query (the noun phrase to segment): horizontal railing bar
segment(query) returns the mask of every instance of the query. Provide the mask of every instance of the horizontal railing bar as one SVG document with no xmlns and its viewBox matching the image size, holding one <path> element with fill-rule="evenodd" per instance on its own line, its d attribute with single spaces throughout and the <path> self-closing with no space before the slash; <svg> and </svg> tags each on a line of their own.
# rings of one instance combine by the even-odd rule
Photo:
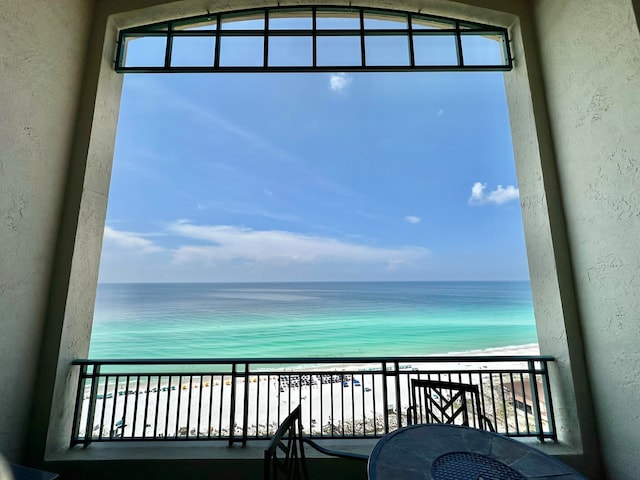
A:
<svg viewBox="0 0 640 480">
<path fill-rule="evenodd" d="M 191 435 L 186 435 L 162 437 L 145 437 L 141 436 L 117 438 L 117 439 L 107 437 L 91 439 L 91 443 L 110 442 L 117 440 L 117 442 L 138 441 L 180 441 L 229 441 L 230 435 L 213 436 L 209 437 L 203 435 L 199 437 L 195 434 Z M 323 436 L 325 437 L 316 436 L 310 437 L 315 439 L 341 440 L 355 440 L 378 438 L 385 435 L 380 435 L 376 437 L 372 435 L 354 434 L 356 435 L 349 434 L 349 437 L 332 436 Z M 538 437 L 549 438 L 555 438 L 554 434 L 547 432 L 536 432 L 532 431 L 531 433 L 522 433 L 510 432 L 508 437 L 525 438 Z M 255 437 L 255 435 L 250 435 L 246 438 L 254 440 L 267 440 L 268 438 Z M 83 439 L 75 439 L 76 443 L 82 443 Z"/>
<path fill-rule="evenodd" d="M 181 359 L 77 359 L 72 361 L 72 365 L 187 365 L 210 364 L 216 365 L 223 364 L 288 364 L 304 365 L 319 364 L 378 363 L 410 362 L 418 363 L 445 363 L 464 362 L 468 363 L 485 362 L 495 362 L 495 363 L 520 361 L 525 362 L 529 361 L 554 362 L 555 357 L 547 355 L 532 356 L 520 355 L 511 355 L 509 356 L 431 356 L 383 357 L 302 357 L 270 358 L 203 358 Z"/>
<path fill-rule="evenodd" d="M 127 375 L 140 378 L 150 376 L 169 377 L 171 376 L 176 377 L 180 376 L 187 377 L 227 377 L 244 378 L 244 372 L 238 372 L 234 374 L 230 371 L 224 372 L 204 372 L 206 371 L 180 372 L 166 370 L 160 373 L 143 371 L 135 372 L 115 371 L 96 375 L 79 376 L 84 379 L 107 377 L 105 376 L 114 377 Z M 277 376 L 290 376 L 295 377 L 315 375 L 334 375 L 338 376 L 353 375 L 382 374 L 382 370 L 301 370 L 272 370 L 264 371 L 254 370 L 247 373 L 249 377 L 270 375 Z M 496 374 L 529 373 L 533 375 L 541 375 L 545 373 L 541 370 L 517 369 L 507 369 L 461 370 L 398 370 L 398 375 L 417 375 L 422 374 L 439 375 L 481 375 Z M 386 376 L 395 376 L 395 370 L 388 370 Z"/>
<path fill-rule="evenodd" d="M 208 376 L 240 376 L 238 373 L 232 374 L 231 370 L 227 371 L 214 372 L 208 371 L 177 371 L 165 370 L 161 372 L 145 371 L 128 372 L 126 371 L 117 371 L 113 370 L 99 375 L 91 375 L 81 376 L 81 378 L 89 379 L 110 376 L 114 377 L 117 376 L 123 376 L 128 375 L 134 377 L 145 377 L 149 376 L 154 377 L 177 377 Z M 259 375 L 261 372 L 256 371 L 249 374 Z M 522 370 L 525 372 L 529 370 Z"/>
</svg>

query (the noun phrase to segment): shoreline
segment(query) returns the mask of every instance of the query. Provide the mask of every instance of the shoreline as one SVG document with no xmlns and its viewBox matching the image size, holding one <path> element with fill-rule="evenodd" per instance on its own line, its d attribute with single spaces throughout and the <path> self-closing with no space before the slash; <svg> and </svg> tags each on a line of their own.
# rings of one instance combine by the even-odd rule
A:
<svg viewBox="0 0 640 480">
<path fill-rule="evenodd" d="M 536 356 L 540 355 L 538 343 L 528 343 L 530 344 L 503 346 L 505 347 L 494 347 L 457 352 L 449 352 L 442 354 L 410 355 L 402 356 L 397 356 L 401 361 L 403 357 L 409 358 L 418 357 L 462 357 L 467 356 L 471 357 L 480 356 Z M 336 362 L 318 364 L 314 363 L 293 365 L 283 368 L 283 371 L 294 371 L 304 369 L 308 369 L 314 371 L 323 370 L 332 368 L 339 371 L 340 369 L 345 370 L 344 363 L 340 363 L 340 357 L 335 357 Z M 350 365 L 349 370 L 354 370 L 359 366 L 363 368 L 358 371 L 368 371 L 363 367 L 373 363 L 380 363 L 374 359 L 377 357 L 372 357 L 373 361 L 369 363 L 365 362 Z M 427 365 L 430 363 L 417 363 L 421 365 Z M 461 363 L 455 362 L 459 365 Z"/>
<path fill-rule="evenodd" d="M 528 343 L 530 344 L 516 345 L 512 345 L 501 347 L 492 347 L 481 349 L 477 349 L 459 352 L 448 352 L 442 356 L 466 356 L 497 355 L 495 356 L 504 355 L 540 355 L 539 348 L 539 344 L 535 343 Z M 432 357 L 437 355 L 428 355 Z"/>
</svg>

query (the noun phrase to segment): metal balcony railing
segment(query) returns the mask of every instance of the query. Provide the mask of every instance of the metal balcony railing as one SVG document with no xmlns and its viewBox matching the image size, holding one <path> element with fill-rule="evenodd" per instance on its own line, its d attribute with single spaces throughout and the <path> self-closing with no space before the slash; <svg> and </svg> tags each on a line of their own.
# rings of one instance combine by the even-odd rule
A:
<svg viewBox="0 0 640 480">
<path fill-rule="evenodd" d="M 482 411 L 499 432 L 514 437 L 537 437 L 540 441 L 557 439 L 547 366 L 554 358 L 549 356 L 428 356 L 430 357 L 215 359 L 153 360 L 76 360 L 72 364 L 80 368 L 71 445 L 95 442 L 212 440 L 246 444 L 247 439 L 268 439 L 292 409 L 301 404 L 305 433 L 316 438 L 377 438 L 407 424 L 411 379 L 434 379 L 479 385 Z"/>
</svg>

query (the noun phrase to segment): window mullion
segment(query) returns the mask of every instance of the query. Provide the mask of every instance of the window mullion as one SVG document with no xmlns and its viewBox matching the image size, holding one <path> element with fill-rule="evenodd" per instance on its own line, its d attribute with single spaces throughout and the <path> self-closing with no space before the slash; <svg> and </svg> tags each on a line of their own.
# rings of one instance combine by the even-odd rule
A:
<svg viewBox="0 0 640 480">
<path fill-rule="evenodd" d="M 365 41 L 365 37 L 364 30 L 365 32 L 364 23 L 364 10 L 361 9 L 359 13 L 360 32 L 361 54 L 361 66 L 366 68 L 366 56 Z"/>
<path fill-rule="evenodd" d="M 220 33 L 221 27 L 221 15 L 219 12 L 216 16 L 216 38 L 214 50 L 214 68 L 215 70 L 219 69 L 220 65 L 220 49 L 221 37 Z"/>
<path fill-rule="evenodd" d="M 171 62 L 173 42 L 173 21 L 168 23 L 167 31 L 166 44 L 164 64 L 164 68 L 169 69 L 171 66 Z"/>
<path fill-rule="evenodd" d="M 312 10 L 312 57 L 313 55 L 312 64 L 313 68 L 317 68 L 317 8 L 313 7 Z"/>
<path fill-rule="evenodd" d="M 264 14 L 264 36 L 263 59 L 263 66 L 266 70 L 269 64 L 268 62 L 269 42 L 269 13 L 268 9 L 265 9 Z"/>
<path fill-rule="evenodd" d="M 415 68 L 415 56 L 414 47 L 413 32 L 412 19 L 410 15 L 406 16 L 408 30 L 407 33 L 408 44 L 409 52 L 410 66 Z"/>
<path fill-rule="evenodd" d="M 458 64 L 460 67 L 464 67 L 464 61 L 462 45 L 460 25 L 460 22 L 456 20 L 455 23 L 456 46 L 457 52 Z"/>
</svg>

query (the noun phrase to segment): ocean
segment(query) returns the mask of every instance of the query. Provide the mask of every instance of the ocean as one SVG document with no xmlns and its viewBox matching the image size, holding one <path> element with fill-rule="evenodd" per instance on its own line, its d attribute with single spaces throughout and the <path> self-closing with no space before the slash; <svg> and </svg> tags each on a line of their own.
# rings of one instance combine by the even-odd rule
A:
<svg viewBox="0 0 640 480">
<path fill-rule="evenodd" d="M 190 284 L 184 283 L 102 284 L 98 286 L 89 358 L 100 359 L 133 358 L 214 358 L 387 356 L 440 354 L 537 343 L 535 323 L 529 282 L 324 282 L 320 283 L 286 283 Z"/>
</svg>

